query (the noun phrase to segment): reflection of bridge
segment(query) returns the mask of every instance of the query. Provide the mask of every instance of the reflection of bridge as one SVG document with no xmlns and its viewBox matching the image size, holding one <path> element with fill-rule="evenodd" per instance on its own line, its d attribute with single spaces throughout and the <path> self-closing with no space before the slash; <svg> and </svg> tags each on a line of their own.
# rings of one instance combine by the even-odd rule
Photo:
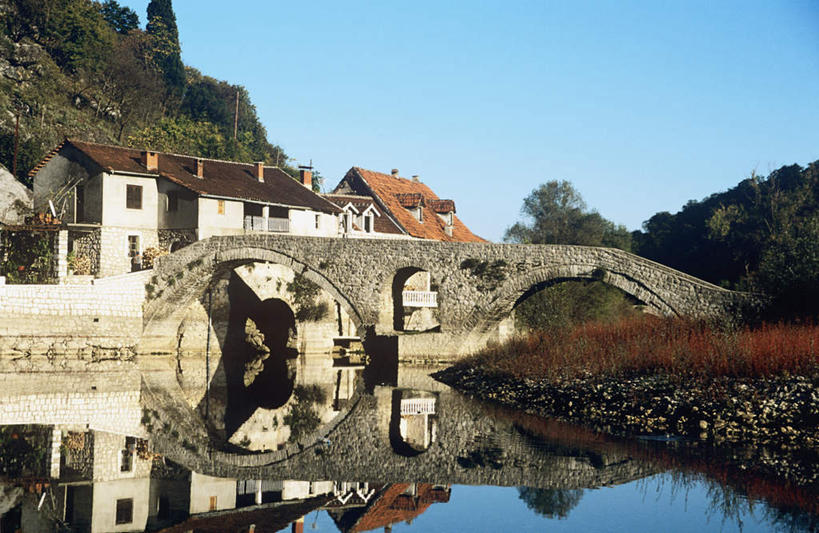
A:
<svg viewBox="0 0 819 533">
<path fill-rule="evenodd" d="M 147 410 L 160 418 L 152 424 L 174 426 L 184 438 L 183 444 L 164 431 L 152 435 L 152 443 L 156 450 L 171 459 L 197 471 L 212 475 L 242 479 L 262 479 L 359 480 L 445 484 L 517 486 L 563 489 L 587 488 L 622 483 L 656 473 L 654 467 L 635 461 L 625 453 L 589 451 L 559 447 L 531 435 L 503 416 L 494 416 L 490 409 L 435 382 L 423 371 L 402 367 L 399 371 L 399 386 L 436 392 L 437 437 L 427 451 L 410 456 L 399 453 L 391 434 L 391 424 L 395 423 L 394 409 L 401 404 L 395 401 L 395 387 L 377 386 L 373 394 L 359 393 L 353 406 L 327 427 L 320 437 L 314 436 L 277 451 L 243 455 L 201 449 L 209 445 L 203 428 L 196 426 L 199 416 L 169 388 L 143 390 L 143 401 Z M 194 434 L 198 431 L 202 437 L 198 441 Z"/>
<path fill-rule="evenodd" d="M 397 336 L 400 354 L 412 355 L 432 352 L 442 355 L 458 355 L 477 348 L 498 331 L 498 327 L 522 298 L 549 284 L 570 279 L 598 279 L 619 288 L 645 304 L 653 312 L 665 315 L 720 316 L 753 301 L 750 295 L 732 292 L 640 257 L 615 249 L 552 245 L 520 245 L 418 241 L 311 238 L 264 234 L 216 237 L 197 242 L 160 260 L 149 286 L 149 296 L 144 309 L 143 352 L 173 353 L 176 333 L 187 305 L 202 295 L 213 279 L 242 264 L 266 262 L 285 265 L 316 283 L 336 299 L 362 333 Z M 396 280 L 419 271 L 429 272 L 431 285 L 437 288 L 438 331 L 406 336 L 395 330 L 395 298 L 402 299 L 400 287 L 396 293 Z"/>
</svg>

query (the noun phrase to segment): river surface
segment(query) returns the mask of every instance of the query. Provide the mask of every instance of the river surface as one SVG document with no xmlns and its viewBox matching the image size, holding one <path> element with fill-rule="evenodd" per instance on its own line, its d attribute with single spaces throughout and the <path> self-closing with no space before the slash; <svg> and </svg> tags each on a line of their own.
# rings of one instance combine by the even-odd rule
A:
<svg viewBox="0 0 819 533">
<path fill-rule="evenodd" d="M 759 473 L 742 458 L 756 456 L 740 449 L 713 449 L 697 443 L 671 439 L 620 439 L 597 434 L 578 426 L 511 412 L 465 397 L 428 376 L 437 368 L 400 367 L 375 373 L 349 361 L 307 373 L 314 382 L 294 386 L 291 399 L 268 407 L 224 397 L 230 387 L 211 387 L 203 403 L 200 391 L 180 388 L 178 378 L 153 369 L 111 367 L 93 379 L 80 373 L 1 374 L 0 408 L 10 412 L 30 404 L 35 411 L 22 410 L 17 423 L 0 426 L 0 532 L 213 531 L 617 531 L 724 532 L 818 531 L 819 503 L 815 483 L 800 486 L 786 477 Z M 245 413 L 238 422 L 228 413 L 239 401 Z M 51 390 L 41 391 L 41 383 L 51 383 Z"/>
</svg>

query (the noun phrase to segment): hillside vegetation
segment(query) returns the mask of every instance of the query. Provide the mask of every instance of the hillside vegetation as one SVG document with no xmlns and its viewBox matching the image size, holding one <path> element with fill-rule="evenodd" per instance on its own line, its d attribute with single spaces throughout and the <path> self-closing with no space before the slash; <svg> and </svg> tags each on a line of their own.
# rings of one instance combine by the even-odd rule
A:
<svg viewBox="0 0 819 533">
<path fill-rule="evenodd" d="M 665 212 L 657 213 L 643 225 L 643 230 L 632 234 L 633 251 L 643 256 L 728 288 L 763 292 L 775 297 L 773 312 L 777 318 L 819 316 L 819 160 L 803 168 L 798 165 L 783 166 L 764 178 L 754 174 L 727 191 L 712 195 L 700 201 L 691 201 L 675 214 Z"/>
<path fill-rule="evenodd" d="M 206 157 L 252 161 L 263 160 L 294 173 L 283 150 L 268 140 L 245 87 L 209 77 L 182 63 L 176 21 L 170 0 L 152 0 L 147 3 L 147 23 L 143 31 L 137 13 L 113 0 L 102 2 L 87 0 L 0 0 L 0 163 L 14 169 L 15 121 L 19 117 L 19 147 L 16 167 L 18 177 L 26 181 L 28 171 L 50 150 L 66 137 L 168 151 L 196 154 Z M 238 121 L 234 140 L 234 121 L 238 98 Z"/>
</svg>

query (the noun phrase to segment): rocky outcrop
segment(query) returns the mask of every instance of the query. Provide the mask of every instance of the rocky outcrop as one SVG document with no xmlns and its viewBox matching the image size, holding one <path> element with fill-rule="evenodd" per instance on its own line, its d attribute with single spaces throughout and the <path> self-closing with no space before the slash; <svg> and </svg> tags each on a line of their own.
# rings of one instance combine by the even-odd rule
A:
<svg viewBox="0 0 819 533">
<path fill-rule="evenodd" d="M 6 168 L 0 165 L 0 224 L 6 224 L 11 225 L 24 223 L 24 217 L 31 212 L 33 204 L 33 195 L 32 191 L 15 178 Z"/>
</svg>

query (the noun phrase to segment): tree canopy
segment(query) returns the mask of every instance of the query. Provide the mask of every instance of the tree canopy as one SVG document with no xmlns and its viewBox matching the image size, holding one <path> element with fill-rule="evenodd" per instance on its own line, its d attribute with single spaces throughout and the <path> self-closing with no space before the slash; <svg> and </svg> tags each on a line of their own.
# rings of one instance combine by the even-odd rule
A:
<svg viewBox="0 0 819 533">
<path fill-rule="evenodd" d="M 764 178 L 754 174 L 727 191 L 712 195 L 700 201 L 690 201 L 676 214 L 660 212 L 644 223 L 642 231 L 633 232 L 635 251 L 641 255 L 728 288 L 764 292 L 778 299 L 780 312 L 787 314 L 817 314 L 817 304 L 811 304 L 819 295 L 819 160 L 803 168 L 798 165 L 783 166 Z"/>
<path fill-rule="evenodd" d="M 171 0 L 152 0 L 148 5 L 146 31 L 140 30 L 138 14 L 114 0 L 9 0 L 0 20 L 0 44 L 10 75 L 0 77 L 0 105 L 11 112 L 0 118 L 0 163 L 14 169 L 15 117 L 19 115 L 20 131 L 17 161 L 17 177 L 25 181 L 27 173 L 42 157 L 66 136 L 99 142 L 120 144 L 243 161 L 262 161 L 279 166 L 292 175 L 296 174 L 282 148 L 270 143 L 247 90 L 242 86 L 209 77 L 182 64 L 176 19 Z M 234 140 L 234 118 L 238 118 L 238 129 Z M 240 100 L 236 117 L 236 95 Z"/>
<path fill-rule="evenodd" d="M 567 244 L 614 247 L 629 250 L 631 245 L 631 237 L 625 226 L 619 226 L 607 220 L 595 211 L 589 211 L 584 200 L 569 182 L 552 180 L 536 188 L 524 199 L 521 211 L 527 220 L 516 223 L 505 231 L 504 241 L 511 242 L 533 244 Z"/>
</svg>

